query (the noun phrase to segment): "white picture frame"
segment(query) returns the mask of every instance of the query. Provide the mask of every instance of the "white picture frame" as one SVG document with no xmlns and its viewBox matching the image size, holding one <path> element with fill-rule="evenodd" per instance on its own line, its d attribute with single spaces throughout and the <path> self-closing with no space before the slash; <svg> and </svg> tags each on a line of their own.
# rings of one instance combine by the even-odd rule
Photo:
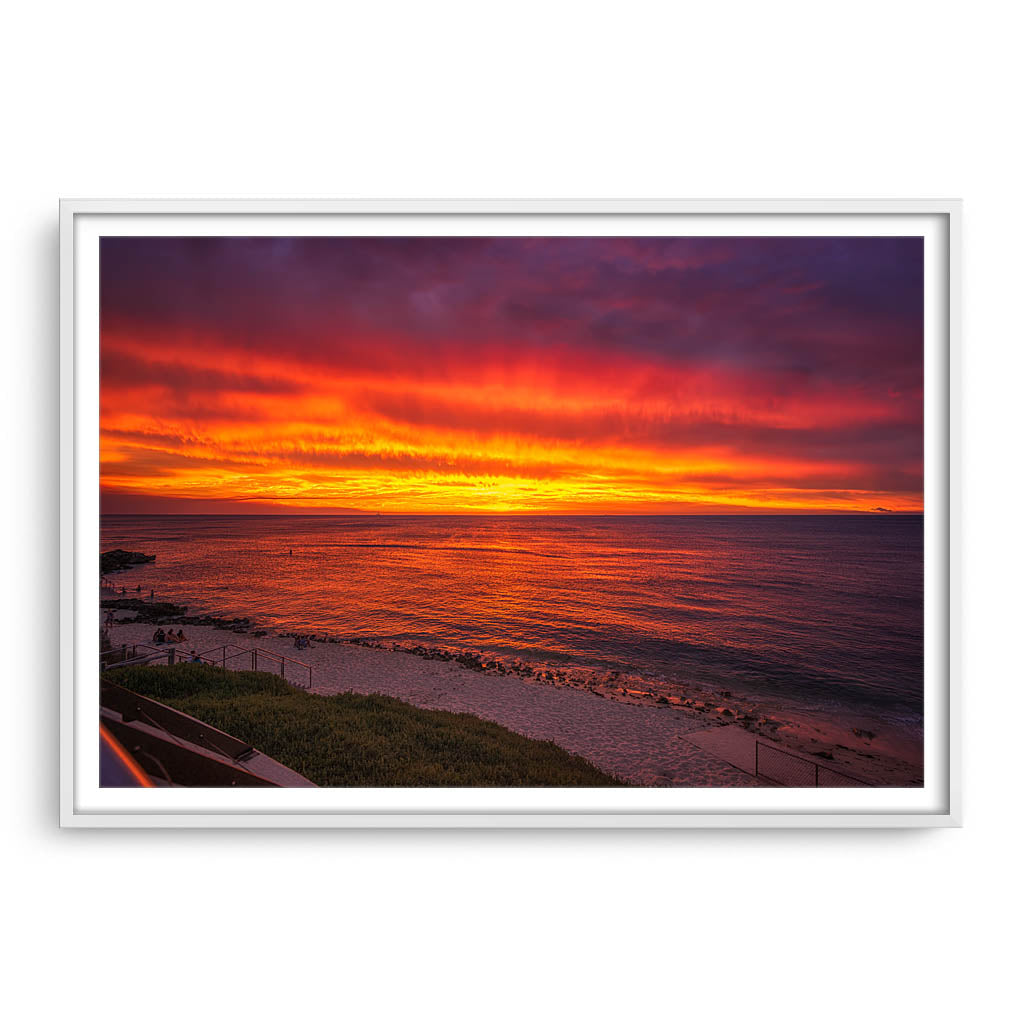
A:
<svg viewBox="0 0 1024 1024">
<path fill-rule="evenodd" d="M 961 825 L 959 416 L 961 203 L 957 200 L 501 200 L 68 200 L 60 203 L 60 819 L 63 827 L 308 828 L 655 828 L 925 827 Z M 779 790 L 772 789 L 496 790 L 99 789 L 95 718 L 98 678 L 94 621 L 98 534 L 98 239 L 105 234 L 329 234 L 350 232 L 357 222 L 361 234 L 476 233 L 578 233 L 749 234 L 922 234 L 925 239 L 925 786 L 919 789 Z"/>
</svg>

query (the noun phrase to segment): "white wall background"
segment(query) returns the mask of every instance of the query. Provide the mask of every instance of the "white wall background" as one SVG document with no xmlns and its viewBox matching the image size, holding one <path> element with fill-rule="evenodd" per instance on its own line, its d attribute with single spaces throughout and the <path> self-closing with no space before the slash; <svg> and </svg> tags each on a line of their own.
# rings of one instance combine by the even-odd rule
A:
<svg viewBox="0 0 1024 1024">
<path fill-rule="evenodd" d="M 1020 7 L 993 3 L 615 3 L 207 3 L 14 4 L 5 12 L 2 51 L 2 273 L 4 550 L 3 635 L 23 659 L 5 658 L 2 749 L 6 812 L 1 963 L 8 1020 L 68 1020 L 73 1012 L 141 1020 L 707 1020 L 1005 1019 L 1013 1013 L 1020 948 L 1021 610 L 1021 149 Z M 965 199 L 964 489 L 965 539 L 966 827 L 960 831 L 755 834 L 75 834 L 56 831 L 56 565 L 57 197 L 63 196 L 646 197 L 961 197 Z"/>
</svg>

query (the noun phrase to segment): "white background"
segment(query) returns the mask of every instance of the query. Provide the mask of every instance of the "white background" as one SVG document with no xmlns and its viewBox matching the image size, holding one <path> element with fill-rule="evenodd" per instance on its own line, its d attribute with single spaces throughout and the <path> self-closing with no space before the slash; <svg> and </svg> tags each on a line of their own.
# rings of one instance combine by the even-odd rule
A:
<svg viewBox="0 0 1024 1024">
<path fill-rule="evenodd" d="M 610 4 L 218 4 L 23 4 L 6 14 L 1 72 L 4 151 L 0 334 L 4 347 L 4 640 L 2 777 L 7 798 L 2 932 L 5 1006 L 14 1020 L 65 1020 L 80 1013 L 144 1020 L 641 1020 L 681 1017 L 697 1021 L 1006 1019 L 1017 1000 L 1021 919 L 1021 596 L 1021 201 L 1019 12 L 1001 4 Z M 964 559 L 965 829 L 943 831 L 631 834 L 61 833 L 56 830 L 57 198 L 63 196 L 526 197 L 964 197 Z"/>
</svg>

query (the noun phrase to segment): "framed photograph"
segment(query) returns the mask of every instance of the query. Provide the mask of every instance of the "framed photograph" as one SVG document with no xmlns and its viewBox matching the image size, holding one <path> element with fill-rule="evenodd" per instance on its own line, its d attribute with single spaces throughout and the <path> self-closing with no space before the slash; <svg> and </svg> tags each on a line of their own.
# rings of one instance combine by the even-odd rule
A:
<svg viewBox="0 0 1024 1024">
<path fill-rule="evenodd" d="M 67 201 L 61 207 L 61 825 L 80 827 L 903 827 L 959 824 L 958 523 L 957 381 L 960 204 L 948 201 Z"/>
</svg>

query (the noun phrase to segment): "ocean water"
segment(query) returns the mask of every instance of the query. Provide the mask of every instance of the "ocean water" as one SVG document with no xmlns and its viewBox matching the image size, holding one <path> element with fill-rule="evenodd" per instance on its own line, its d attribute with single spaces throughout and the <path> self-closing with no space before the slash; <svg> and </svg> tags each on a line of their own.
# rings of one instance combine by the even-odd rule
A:
<svg viewBox="0 0 1024 1024">
<path fill-rule="evenodd" d="M 188 604 L 189 612 L 248 617 L 260 625 L 408 645 L 436 645 L 570 670 L 623 673 L 656 682 L 666 693 L 686 683 L 770 701 L 777 706 L 837 716 L 860 715 L 914 729 L 922 722 L 923 646 L 923 522 L 920 516 L 453 517 L 440 516 L 240 517 L 226 516 L 103 516 L 101 550 L 119 547 L 156 554 L 157 561 L 117 576 L 117 583 Z"/>
</svg>

